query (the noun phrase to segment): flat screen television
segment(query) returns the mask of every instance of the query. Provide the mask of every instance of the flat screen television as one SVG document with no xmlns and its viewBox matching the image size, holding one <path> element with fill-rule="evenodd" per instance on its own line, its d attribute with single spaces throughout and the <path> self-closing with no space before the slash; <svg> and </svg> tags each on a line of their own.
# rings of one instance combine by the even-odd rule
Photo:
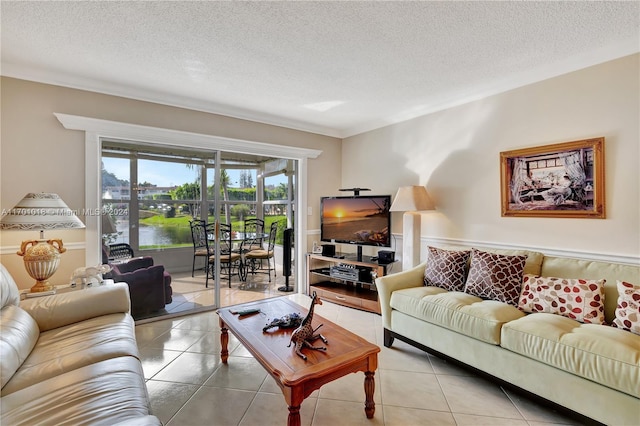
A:
<svg viewBox="0 0 640 426">
<path fill-rule="evenodd" d="M 390 235 L 391 217 L 389 210 L 391 203 L 391 195 L 366 195 L 362 196 L 345 196 L 321 197 L 321 241 L 348 244 L 358 245 L 358 260 L 362 259 L 362 246 L 368 246 L 391 247 Z"/>
</svg>

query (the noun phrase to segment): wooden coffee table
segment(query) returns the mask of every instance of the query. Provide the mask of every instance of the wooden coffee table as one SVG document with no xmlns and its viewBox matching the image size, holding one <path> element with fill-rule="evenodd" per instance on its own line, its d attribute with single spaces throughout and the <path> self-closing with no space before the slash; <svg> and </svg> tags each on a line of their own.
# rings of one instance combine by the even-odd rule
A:
<svg viewBox="0 0 640 426">
<path fill-rule="evenodd" d="M 374 375 L 377 368 L 377 356 L 379 347 L 314 313 L 313 328 L 323 325 L 318 331 L 327 339 L 328 343 L 324 345 L 321 340 L 314 341 L 314 346 L 326 346 L 326 352 L 307 349 L 302 350 L 307 357 L 306 361 L 294 353 L 294 345 L 288 346 L 293 329 L 283 329 L 273 328 L 263 333 L 263 327 L 274 318 L 279 318 L 287 314 L 298 313 L 304 318 L 309 310 L 284 297 L 271 299 L 218 309 L 221 331 L 221 357 L 224 364 L 228 362 L 228 330 L 235 336 L 276 381 L 283 393 L 289 407 L 288 426 L 301 425 L 300 407 L 303 400 L 323 385 L 348 374 L 362 371 L 366 374 L 364 379 L 365 401 L 365 411 L 367 418 L 374 418 L 375 406 L 373 397 L 375 388 Z M 260 309 L 260 313 L 241 316 L 231 313 L 253 308 Z"/>
</svg>

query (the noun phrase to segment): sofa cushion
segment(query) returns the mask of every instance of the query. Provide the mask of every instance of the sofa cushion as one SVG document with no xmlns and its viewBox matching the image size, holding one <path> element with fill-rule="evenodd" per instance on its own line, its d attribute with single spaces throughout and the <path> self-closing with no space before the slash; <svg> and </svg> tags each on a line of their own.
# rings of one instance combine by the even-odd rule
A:
<svg viewBox="0 0 640 426">
<path fill-rule="evenodd" d="M 465 292 L 485 299 L 495 300 L 517 306 L 520 295 L 524 268 L 527 256 L 511 256 L 485 252 L 472 248 L 471 263 L 469 274 L 464 289 Z"/>
<path fill-rule="evenodd" d="M 424 282 L 426 286 L 436 286 L 451 291 L 462 291 L 465 285 L 468 262 L 471 252 L 467 250 L 465 251 L 451 251 L 429 246 L 427 262 L 425 270 Z"/>
<path fill-rule="evenodd" d="M 42 424 L 59 425 L 113 425 L 127 420 L 140 419 L 132 424 L 161 424 L 157 418 L 149 417 L 149 402 L 140 361 L 132 357 L 121 357 L 113 359 L 106 360 L 67 372 L 60 376 L 43 381 L 1 398 L 2 424 L 11 425 L 23 424 L 28 425 Z"/>
<path fill-rule="evenodd" d="M 606 325 L 584 324 L 563 316 L 545 313 L 535 313 L 505 324 L 502 328 L 501 347 L 596 382 L 636 397 L 640 394 L 640 336 Z"/>
<path fill-rule="evenodd" d="M 615 310 L 616 317 L 612 323 L 613 326 L 640 335 L 640 286 L 623 281 L 617 280 L 618 296 L 616 312 Z"/>
<path fill-rule="evenodd" d="M 13 305 L 17 306 L 20 301 L 20 296 L 18 288 L 13 278 L 7 270 L 4 265 L 0 264 L 0 309 L 4 307 L 9 305 Z"/>
<path fill-rule="evenodd" d="M 540 312 L 558 314 L 584 323 L 603 324 L 605 320 L 604 313 L 604 280 L 595 280 L 573 279 L 550 277 L 542 277 L 525 274 L 523 281 L 521 295 L 518 306 L 522 310 L 529 313 Z"/>
<path fill-rule="evenodd" d="M 101 316 L 47 331 L 41 333 L 37 344 L 19 369 L 8 383 L 2 388 L 2 396 L 12 393 L 42 381 L 103 360 L 124 356 L 138 356 L 138 351 L 135 339 L 133 318 L 125 313 Z"/>
<path fill-rule="evenodd" d="M 462 292 L 449 292 L 437 287 L 416 287 L 394 291 L 391 296 L 390 305 L 394 309 L 417 318 L 494 345 L 500 344 L 500 329 L 504 323 L 523 317 L 524 313 L 513 306 L 492 300 L 483 300 L 478 297 Z"/>
<path fill-rule="evenodd" d="M 1 387 L 3 388 L 21 366 L 32 350 L 38 340 L 39 332 L 38 326 L 34 319 L 19 307 L 12 305 L 7 305 L 0 312 L 0 367 Z"/>
</svg>

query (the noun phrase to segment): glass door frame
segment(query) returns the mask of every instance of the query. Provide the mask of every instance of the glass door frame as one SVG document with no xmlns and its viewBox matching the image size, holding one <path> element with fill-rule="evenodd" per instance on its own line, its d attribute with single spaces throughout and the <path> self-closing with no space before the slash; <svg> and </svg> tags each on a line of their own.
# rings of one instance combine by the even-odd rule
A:
<svg viewBox="0 0 640 426">
<path fill-rule="evenodd" d="M 61 113 L 53 114 L 65 129 L 73 131 L 83 131 L 85 142 L 85 204 L 88 209 L 99 209 L 101 202 L 100 162 L 103 138 L 115 138 L 145 142 L 152 141 L 158 145 L 248 153 L 279 158 L 293 159 L 298 161 L 298 179 L 295 199 L 300 208 L 296 209 L 295 216 L 296 225 L 295 246 L 297 262 L 302 262 L 307 245 L 307 220 L 306 211 L 307 201 L 308 161 L 321 155 L 323 151 L 302 147 L 236 139 L 212 135 L 105 120 Z M 85 216 L 86 231 L 85 236 L 85 264 L 90 265 L 99 264 L 102 257 L 100 248 L 101 244 L 100 219 L 98 215 Z M 304 293 L 306 289 L 306 278 L 303 267 L 296 265 L 296 280 L 298 293 Z"/>
</svg>

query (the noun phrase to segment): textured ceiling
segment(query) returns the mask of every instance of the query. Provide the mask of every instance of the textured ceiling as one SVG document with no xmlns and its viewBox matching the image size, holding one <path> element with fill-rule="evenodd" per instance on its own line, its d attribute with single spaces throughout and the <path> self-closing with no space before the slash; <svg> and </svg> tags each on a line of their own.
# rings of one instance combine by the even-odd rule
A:
<svg viewBox="0 0 640 426">
<path fill-rule="evenodd" d="M 640 51 L 640 2 L 320 2 L 110 2 L 94 1 L 68 2 L 15 2 L 1 1 L 1 75 L 78 88 L 202 110 L 340 137 L 345 137 Z"/>
</svg>

